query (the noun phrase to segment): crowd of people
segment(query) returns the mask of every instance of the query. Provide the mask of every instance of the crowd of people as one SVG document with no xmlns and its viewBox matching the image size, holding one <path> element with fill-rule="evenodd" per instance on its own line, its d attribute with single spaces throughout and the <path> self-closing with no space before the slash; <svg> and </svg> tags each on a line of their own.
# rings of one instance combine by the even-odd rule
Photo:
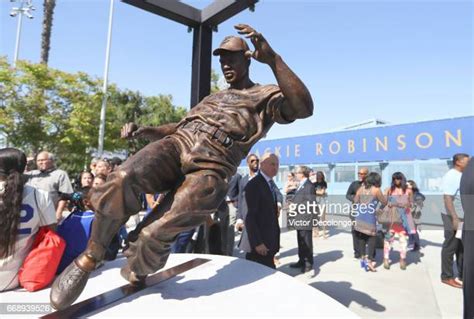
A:
<svg viewBox="0 0 474 319">
<path fill-rule="evenodd" d="M 67 247 L 58 268 L 58 274 L 85 250 L 94 216 L 94 212 L 86 197 L 90 189 L 106 182 L 107 176 L 121 164 L 121 159 L 92 159 L 89 169 L 81 172 L 71 181 L 67 173 L 56 167 L 54 156 L 48 152 L 41 152 L 36 156 L 35 165 L 28 164 L 25 154 L 15 149 L 1 149 L 0 154 L 0 209 L 3 215 L 0 233 L 0 291 L 9 290 L 18 286 L 17 272 L 29 251 L 35 234 L 41 226 L 56 230 L 66 241 Z M 274 268 L 278 263 L 278 253 L 280 249 L 280 230 L 278 219 L 281 213 L 287 213 L 290 205 L 309 202 L 323 203 L 328 200 L 328 185 L 323 171 L 314 171 L 306 166 L 299 166 L 290 173 L 281 192 L 272 179 L 278 174 L 279 158 L 273 154 L 266 154 L 260 159 L 253 153 L 247 156 L 248 175 L 235 174 L 229 182 L 229 189 L 225 200 L 205 224 L 178 234 L 171 252 L 204 252 L 232 256 L 236 247 L 235 233 L 242 232 L 237 247 L 246 253 L 246 259 Z M 381 225 L 383 230 L 383 268 L 390 269 L 390 255 L 394 242 L 398 241 L 401 269 L 405 270 L 407 266 L 406 260 L 409 244 L 414 252 L 421 249 L 419 227 L 425 197 L 413 180 L 408 180 L 402 172 L 395 172 L 391 177 L 391 185 L 382 191 L 382 179 L 380 174 L 361 167 L 358 172 L 358 179 L 350 185 L 346 197 L 352 204 L 351 218 L 354 256 L 366 271 L 376 272 L 376 247 Z M 468 154 L 456 154 L 453 158 L 453 168 L 446 173 L 442 183 L 445 207 L 441 217 L 445 228 L 441 262 L 441 279 L 443 283 L 458 288 L 463 288 L 463 243 L 457 234 L 462 225 L 464 215 L 459 192 L 461 176 L 469 161 Z M 303 273 L 312 269 L 314 257 L 313 238 L 321 236 L 327 239 L 328 233 L 325 228 L 320 229 L 312 222 L 309 227 L 296 227 L 296 240 L 298 247 L 298 260 L 288 266 L 300 269 Z M 105 260 L 113 260 L 120 249 L 127 249 L 127 232 L 123 226 L 107 251 Z M 159 205 L 165 194 L 142 194 L 143 209 L 149 212 Z M 327 211 L 320 204 L 315 219 L 322 221 L 327 220 Z M 22 216 L 21 211 L 29 211 L 27 207 L 32 207 L 33 216 Z M 452 267 L 455 255 L 457 271 Z"/>
<path fill-rule="evenodd" d="M 383 267 L 388 270 L 391 265 L 390 253 L 397 246 L 400 256 L 400 269 L 405 270 L 407 266 L 406 258 L 409 249 L 415 252 L 421 249 L 419 229 L 425 198 L 414 180 L 408 180 L 402 172 L 395 172 L 391 177 L 391 185 L 383 190 L 381 174 L 374 172 L 370 172 L 365 168 L 361 168 L 358 172 L 359 179 L 350 184 L 346 197 L 352 204 L 352 211 L 349 217 L 354 221 L 352 230 L 354 257 L 360 260 L 360 265 L 367 271 L 376 271 L 376 254 L 377 236 L 382 237 L 383 247 Z M 249 208 L 260 207 L 263 197 L 260 196 L 259 203 L 249 206 L 246 189 L 248 183 L 260 174 L 265 176 L 259 164 L 259 159 L 254 153 L 247 156 L 248 175 L 236 174 L 231 180 L 228 195 L 226 200 L 231 217 L 224 227 L 229 228 L 233 231 L 243 231 L 238 247 L 249 254 L 254 253 L 251 243 L 249 246 L 249 237 L 255 236 L 252 232 L 267 232 L 270 224 L 269 217 L 267 223 L 258 228 L 253 227 L 245 229 L 244 225 L 254 222 L 253 218 L 247 219 Z M 275 193 L 276 205 L 275 215 L 277 219 L 282 209 L 285 214 L 290 205 L 308 202 L 324 203 L 328 201 L 328 185 L 323 171 L 315 171 L 305 166 L 300 166 L 288 173 L 287 180 L 281 192 L 278 188 L 270 189 Z M 328 237 L 328 233 L 324 223 L 310 223 L 308 227 L 297 227 L 298 261 L 289 266 L 293 268 L 298 268 L 305 272 L 313 268 L 313 238 Z M 453 160 L 453 170 L 460 170 L 468 155 L 458 153 Z M 324 222 L 327 218 L 327 205 L 317 205 L 319 210 L 314 218 Z M 457 287 L 462 287 L 462 272 L 460 264 L 458 278 L 450 277 Z M 443 247 L 443 259 L 450 258 L 451 265 L 457 248 L 453 249 L 454 253 L 449 253 Z M 379 221 L 379 215 L 389 216 L 392 220 Z M 446 178 L 443 178 L 443 189 L 447 192 Z M 278 263 L 278 258 L 273 258 L 272 268 Z M 233 236 L 227 236 L 227 240 L 233 243 Z M 366 211 L 366 207 L 374 207 L 370 213 Z M 249 255 L 248 259 L 256 261 L 255 256 Z M 457 256 L 457 260 L 462 263 L 462 257 Z M 267 260 L 261 264 L 269 265 Z M 267 247 L 273 243 L 264 243 Z M 441 279 L 446 283 L 443 274 Z M 398 240 L 398 245 L 393 245 Z M 232 254 L 232 249 L 227 254 Z"/>
<path fill-rule="evenodd" d="M 352 183 L 347 191 L 346 198 L 352 202 L 357 212 L 351 217 L 355 222 L 352 230 L 354 257 L 361 259 L 361 266 L 371 271 L 375 271 L 375 261 L 377 233 L 377 214 L 367 214 L 363 209 L 371 206 L 376 208 L 379 202 L 383 209 L 378 210 L 382 215 L 391 216 L 392 220 L 385 219 L 380 223 L 384 227 L 383 264 L 384 269 L 390 269 L 390 252 L 395 241 L 399 241 L 400 267 L 404 271 L 407 266 L 406 259 L 408 245 L 412 245 L 413 252 L 420 250 L 419 226 L 425 197 L 420 191 L 415 181 L 406 179 L 405 174 L 396 171 L 391 178 L 391 185 L 382 192 L 381 187 L 381 175 L 363 168 L 358 171 L 359 180 Z M 462 174 L 469 161 L 469 155 L 460 153 L 453 156 L 453 168 L 446 173 L 442 180 L 444 208 L 441 213 L 442 220 L 444 225 L 444 235 L 445 239 L 442 247 L 441 264 L 441 279 L 442 283 L 458 288 L 463 288 L 463 243 L 459 235 L 462 228 L 464 213 L 461 203 L 460 192 L 460 183 Z M 457 272 L 456 278 L 453 266 L 454 255 L 456 256 Z"/>
<path fill-rule="evenodd" d="M 120 158 L 106 159 L 93 159 L 90 165 L 90 169 L 82 171 L 75 178 L 70 179 L 68 173 L 56 167 L 54 155 L 46 151 L 39 152 L 36 157 L 28 157 L 18 149 L 6 148 L 0 150 L 0 206 L 2 213 L 0 244 L 0 292 L 18 287 L 18 272 L 23 262 L 31 249 L 36 235 L 41 227 L 47 227 L 57 232 L 66 241 L 66 247 L 57 271 L 59 273 L 85 250 L 94 217 L 94 213 L 87 199 L 87 194 L 92 187 L 96 187 L 105 183 L 108 174 L 114 170 L 121 162 Z M 126 235 L 125 229 L 121 229 L 107 251 L 106 260 L 111 260 L 115 258 L 120 248 L 120 241 L 124 242 Z"/>
</svg>

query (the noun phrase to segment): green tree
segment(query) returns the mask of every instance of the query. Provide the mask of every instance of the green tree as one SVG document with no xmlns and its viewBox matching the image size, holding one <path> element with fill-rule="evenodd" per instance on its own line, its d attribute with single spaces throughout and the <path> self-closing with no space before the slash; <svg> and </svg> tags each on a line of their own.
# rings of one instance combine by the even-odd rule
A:
<svg viewBox="0 0 474 319">
<path fill-rule="evenodd" d="M 80 171 L 89 163 L 92 151 L 97 148 L 98 141 L 99 117 L 102 98 L 101 80 L 81 72 L 72 74 L 49 68 L 43 64 L 34 64 L 22 61 L 17 64 L 17 68 L 12 69 L 5 58 L 0 58 L 0 132 L 6 135 L 10 144 L 23 150 L 27 153 L 36 153 L 40 150 L 45 149 L 56 154 L 61 167 L 71 173 Z M 128 149 L 131 145 L 120 138 L 120 129 L 124 123 L 133 121 L 145 125 L 157 126 L 166 123 L 179 121 L 186 112 L 184 108 L 173 106 L 171 96 L 164 95 L 145 97 L 139 91 L 123 90 L 112 84 L 108 88 L 108 99 L 104 145 L 105 150 L 114 152 Z"/>
<path fill-rule="evenodd" d="M 211 69 L 211 94 L 224 89 L 228 86 L 227 85 L 223 77 L 213 69 Z"/>
<path fill-rule="evenodd" d="M 145 98 L 143 108 L 143 113 L 147 116 L 142 116 L 137 119 L 137 123 L 140 125 L 156 126 L 165 123 L 171 123 L 180 121 L 186 113 L 185 109 L 181 107 L 175 107 L 172 102 L 172 95 L 159 95 Z"/>
<path fill-rule="evenodd" d="M 2 101 L 2 112 L 0 115 L 0 126 L 2 130 L 7 136 L 10 143 L 30 152 L 35 152 L 48 142 L 48 136 L 47 132 L 48 128 L 47 117 L 42 118 L 45 114 L 49 117 L 42 91 L 48 92 L 53 84 L 50 75 L 45 67 L 40 65 L 31 65 L 23 62 L 19 62 L 16 69 L 12 69 L 4 58 L 0 62 L 0 98 Z"/>
</svg>

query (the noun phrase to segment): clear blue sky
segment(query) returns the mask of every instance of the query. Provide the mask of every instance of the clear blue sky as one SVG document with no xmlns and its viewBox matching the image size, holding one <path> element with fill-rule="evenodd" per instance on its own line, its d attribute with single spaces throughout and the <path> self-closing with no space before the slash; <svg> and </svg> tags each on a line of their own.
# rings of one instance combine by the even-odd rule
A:
<svg viewBox="0 0 474 319">
<path fill-rule="evenodd" d="M 218 32 L 213 34 L 213 47 L 217 46 L 224 36 L 235 33 L 232 26 L 237 23 L 250 24 L 265 36 L 273 47 L 308 86 L 316 105 L 314 117 L 287 126 L 274 126 L 267 137 L 274 138 L 305 135 L 332 130 L 371 118 L 378 118 L 397 123 L 473 115 L 473 1 L 432 1 L 381 0 L 373 1 L 264 1 L 257 3 L 255 12 L 246 11 L 220 25 Z M 120 87 L 138 90 L 147 95 L 172 94 L 175 104 L 189 108 L 190 92 L 192 33 L 187 33 L 187 27 L 117 1 L 115 7 L 109 80 Z M 103 76 L 109 0 L 57 0 L 52 35 L 50 66 L 70 72 L 83 71 L 99 77 Z M 24 19 L 19 58 L 39 62 L 42 13 L 42 0 L 33 0 L 37 8 L 34 20 Z M 12 60 L 15 41 L 16 19 L 10 18 L 8 13 L 13 4 L 6 0 L 0 0 L 0 55 L 6 55 Z M 252 61 L 251 78 L 258 83 L 276 83 L 268 66 Z M 184 1 L 201 8 L 211 1 Z M 213 68 L 219 72 L 218 58 L 213 57 Z"/>
</svg>

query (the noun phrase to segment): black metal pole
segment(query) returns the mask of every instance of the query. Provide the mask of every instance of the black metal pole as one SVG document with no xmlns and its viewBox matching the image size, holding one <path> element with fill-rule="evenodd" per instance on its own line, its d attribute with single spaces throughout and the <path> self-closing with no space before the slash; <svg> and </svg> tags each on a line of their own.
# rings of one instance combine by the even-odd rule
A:
<svg viewBox="0 0 474 319">
<path fill-rule="evenodd" d="M 212 46 L 212 29 L 209 25 L 201 25 L 193 28 L 193 44 L 192 67 L 191 94 L 190 106 L 193 107 L 198 103 L 206 96 L 210 94 Z"/>
</svg>

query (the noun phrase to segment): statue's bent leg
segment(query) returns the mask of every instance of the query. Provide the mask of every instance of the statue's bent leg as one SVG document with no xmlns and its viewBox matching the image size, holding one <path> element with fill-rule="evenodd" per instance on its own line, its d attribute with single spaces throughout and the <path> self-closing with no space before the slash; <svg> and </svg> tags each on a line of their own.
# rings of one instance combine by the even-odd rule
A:
<svg viewBox="0 0 474 319">
<path fill-rule="evenodd" d="M 224 199 L 227 189 L 227 184 L 221 176 L 215 172 L 210 170 L 203 170 L 187 174 L 184 181 L 175 192 L 173 201 L 168 209 L 161 218 L 142 228 L 137 240 L 130 243 L 130 247 L 124 253 L 128 258 L 128 263 L 127 268 L 138 276 L 145 276 L 154 272 L 162 268 L 165 264 L 170 252 L 170 247 L 179 233 L 197 226 L 205 221 L 207 216 L 216 211 L 219 205 Z"/>
<path fill-rule="evenodd" d="M 183 180 L 184 176 L 181 171 L 180 164 L 180 155 L 171 139 L 165 139 L 150 144 L 131 157 L 116 171 L 109 175 L 105 184 L 91 190 L 89 197 L 95 212 L 95 217 L 92 227 L 91 236 L 85 251 L 68 266 L 56 279 L 53 284 L 50 297 L 52 306 L 58 309 L 65 308 L 74 302 L 79 296 L 86 284 L 90 273 L 94 270 L 98 262 L 103 260 L 106 249 L 121 226 L 128 220 L 129 216 L 138 213 L 141 207 L 138 195 L 143 192 L 148 193 L 155 193 L 174 188 Z"/>
</svg>

